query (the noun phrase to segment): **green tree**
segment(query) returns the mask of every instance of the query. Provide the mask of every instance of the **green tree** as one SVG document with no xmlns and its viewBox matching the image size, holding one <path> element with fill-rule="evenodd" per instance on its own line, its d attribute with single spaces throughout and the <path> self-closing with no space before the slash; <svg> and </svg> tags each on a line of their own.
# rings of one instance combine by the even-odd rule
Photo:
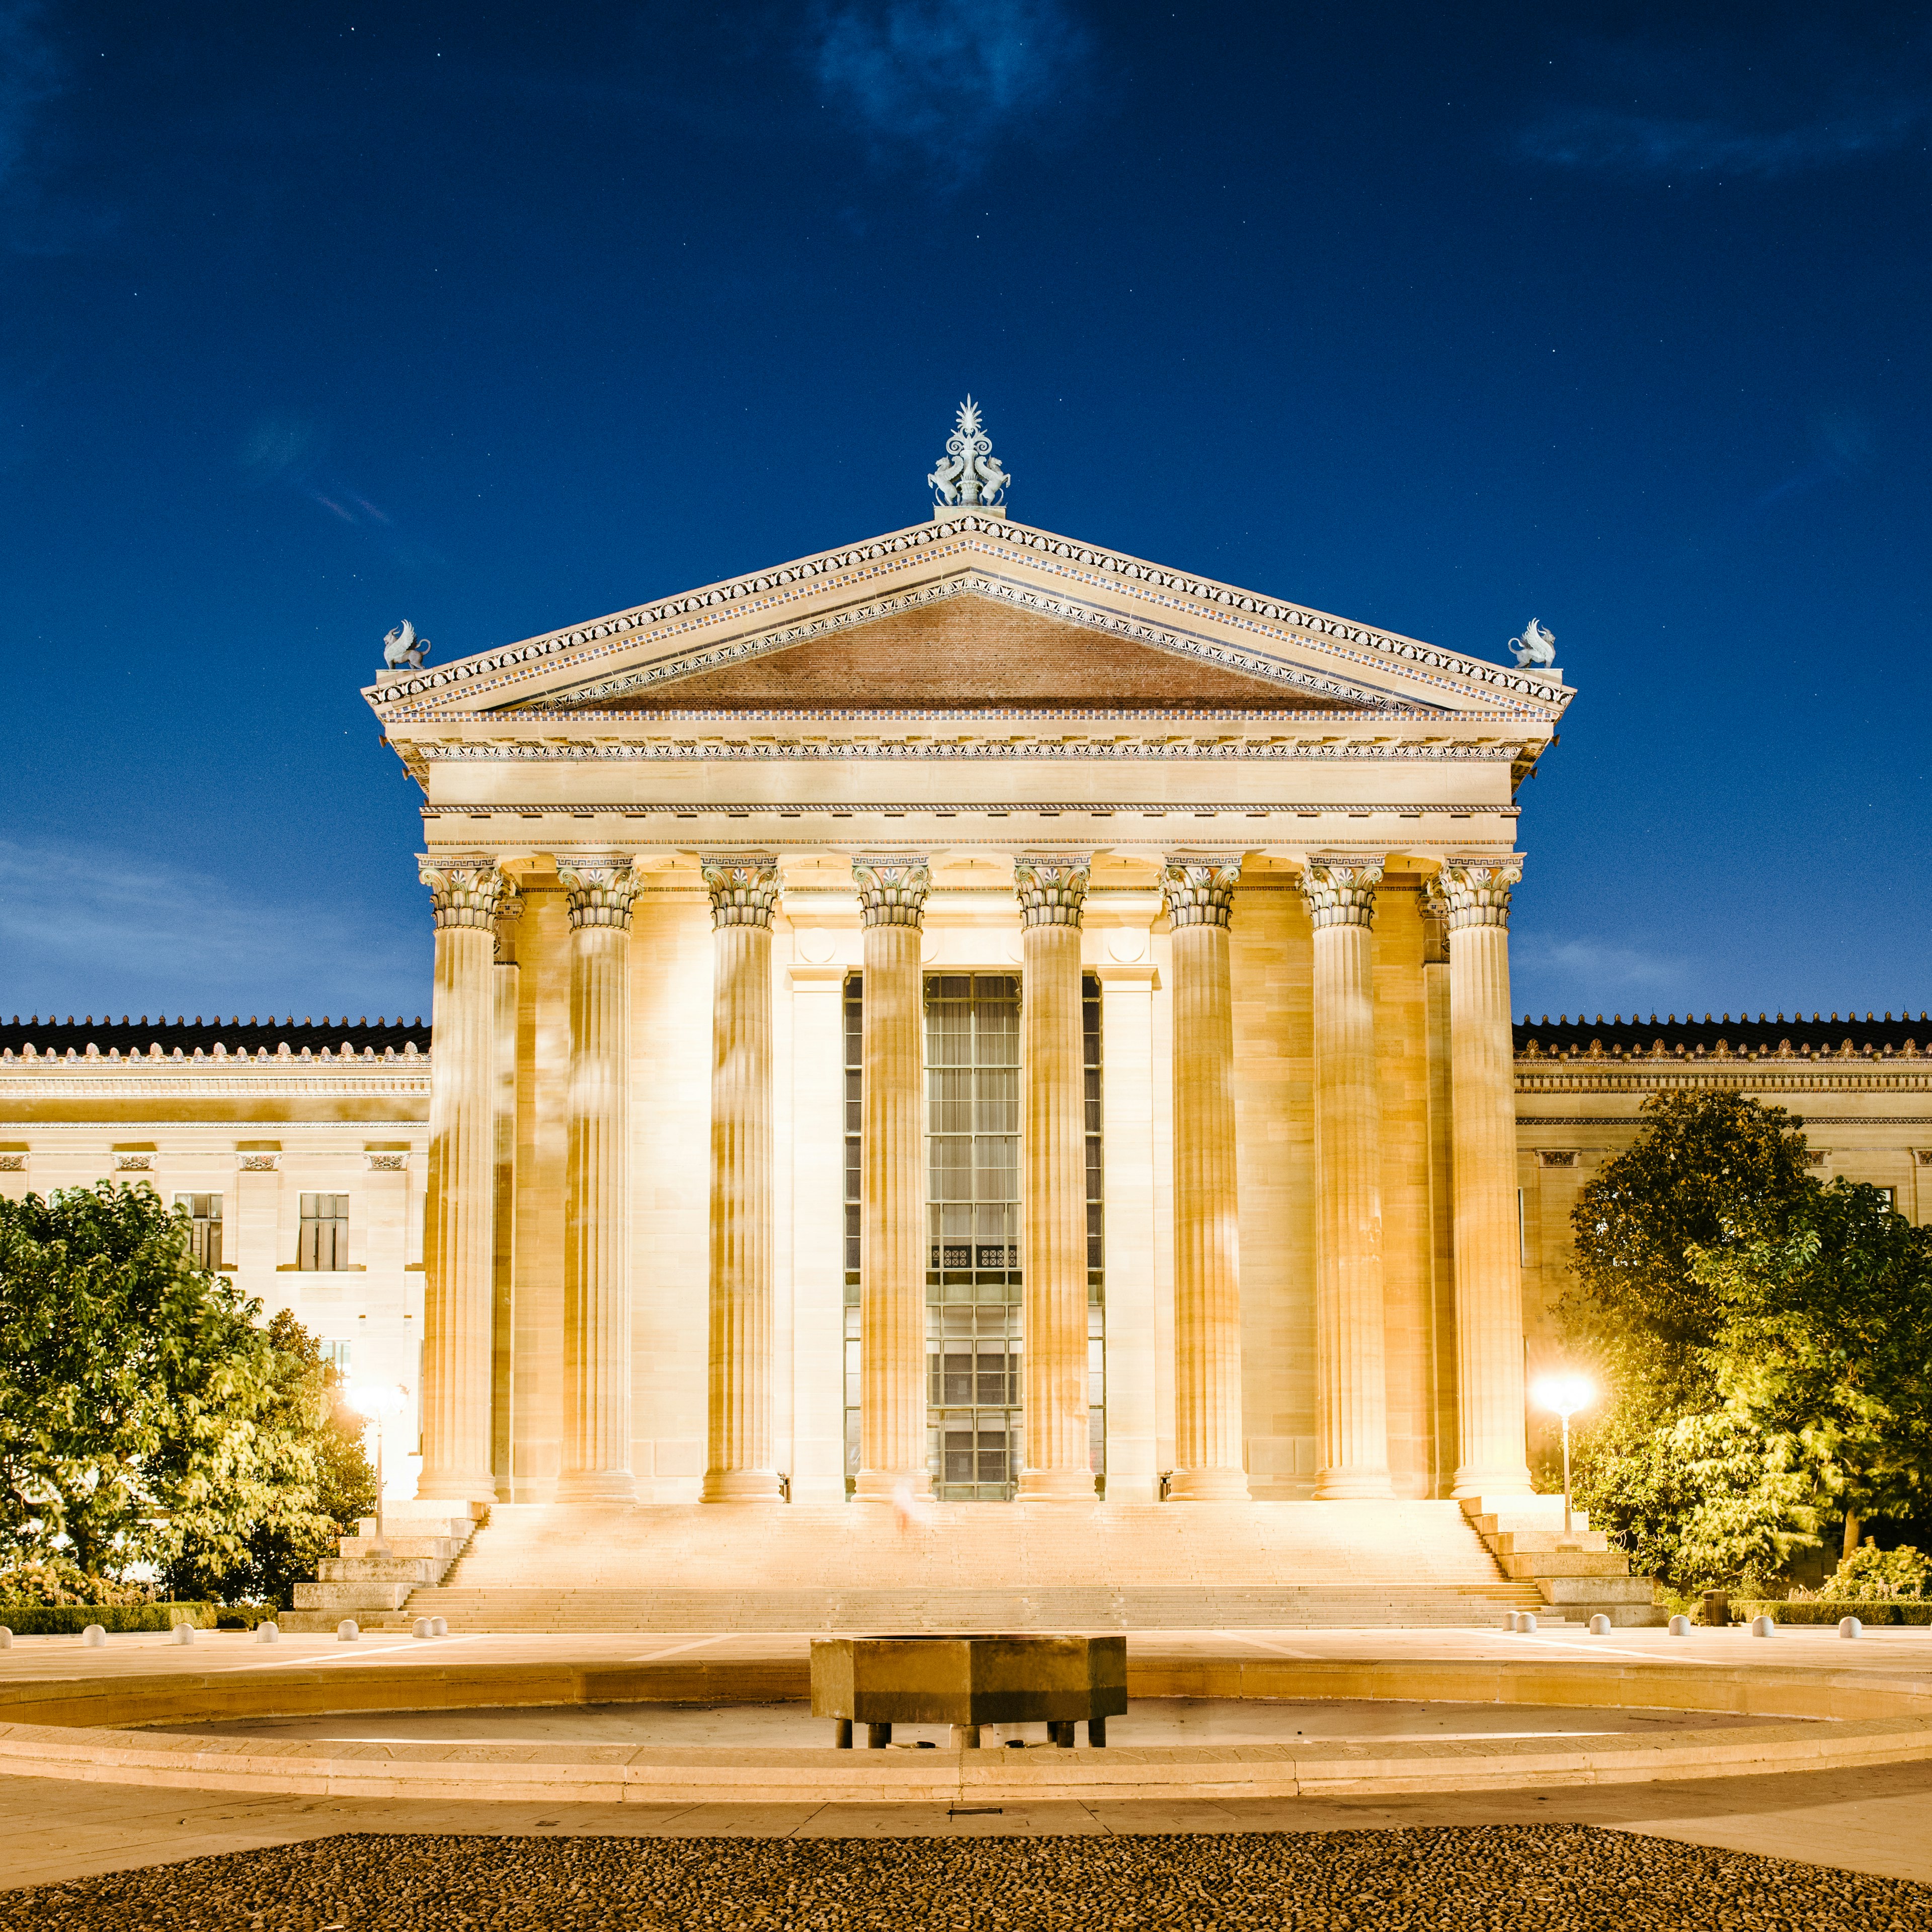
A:
<svg viewBox="0 0 1932 1932">
<path fill-rule="evenodd" d="M 1724 1316 L 1712 1287 L 1693 1270 L 1693 1256 L 1783 1236 L 1817 1186 L 1808 1176 L 1802 1122 L 1735 1093 L 1657 1094 L 1644 1104 L 1642 1129 L 1633 1146 L 1606 1163 L 1580 1192 L 1573 1210 L 1574 1284 L 1559 1310 L 1569 1336 L 1597 1358 L 1612 1386 L 1612 1406 L 1626 1433 L 1707 1406 L 1712 1388 L 1700 1352 L 1714 1341 Z"/>
<path fill-rule="evenodd" d="M 336 1555 L 336 1539 L 351 1532 L 356 1518 L 374 1513 L 376 1474 L 363 1447 L 364 1420 L 344 1405 L 338 1371 L 322 1359 L 318 1341 L 285 1310 L 271 1318 L 266 1333 L 276 1354 L 273 1393 L 260 1425 L 308 1441 L 314 1452 L 310 1508 L 304 1518 L 266 1517 L 253 1526 L 239 1553 L 230 1553 L 191 1533 L 166 1567 L 163 1580 L 170 1595 L 182 1599 L 268 1602 L 288 1607 L 295 1582 L 314 1580 L 318 1559 Z"/>
<path fill-rule="evenodd" d="M 1910 1517 L 1928 1501 L 1927 1458 L 1932 1451 L 1932 1394 L 1926 1366 L 1932 1360 L 1932 1229 L 1911 1226 L 1875 1187 L 1840 1180 L 1813 1192 L 1785 1236 L 1700 1250 L 1692 1268 L 1721 1316 L 1704 1364 L 1727 1412 L 1766 1440 L 1768 1459 L 1808 1478 L 1810 1509 L 1846 1519 L 1846 1554 L 1855 1548 L 1859 1521 L 1869 1517 Z"/>
<path fill-rule="evenodd" d="M 1573 1211 L 1573 1282 L 1558 1315 L 1572 1347 L 1594 1360 L 1606 1385 L 1604 1400 L 1576 1430 L 1574 1483 L 1579 1502 L 1644 1569 L 1682 1586 L 1733 1574 L 1746 1562 L 1774 1566 L 1806 1533 L 1803 1526 L 1762 1513 L 1767 1497 L 1789 1496 L 1789 1472 L 1765 1466 L 1780 1454 L 1738 1416 L 1724 1417 L 1708 1354 L 1726 1316 L 1718 1293 L 1695 1272 L 1697 1258 L 1785 1234 L 1817 1186 L 1808 1176 L 1802 1122 L 1742 1095 L 1703 1092 L 1655 1095 L 1645 1104 L 1639 1138 L 1582 1189 Z"/>
<path fill-rule="evenodd" d="M 103 1184 L 0 1203 L 0 1556 L 16 1562 L 62 1550 L 88 1575 L 118 1574 L 137 1564 L 169 1564 L 191 1545 L 212 1568 L 233 1568 L 265 1525 L 296 1536 L 315 1533 L 322 1462 L 315 1420 L 291 1397 L 287 1359 L 257 1321 L 261 1306 L 191 1259 L 187 1216 L 166 1208 L 150 1188 Z"/>
</svg>

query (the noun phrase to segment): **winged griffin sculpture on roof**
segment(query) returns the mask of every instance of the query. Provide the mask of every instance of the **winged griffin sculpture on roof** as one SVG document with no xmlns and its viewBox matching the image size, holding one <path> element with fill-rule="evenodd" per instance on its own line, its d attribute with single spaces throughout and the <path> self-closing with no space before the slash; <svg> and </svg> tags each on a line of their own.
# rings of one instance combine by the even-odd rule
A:
<svg viewBox="0 0 1932 1932">
<path fill-rule="evenodd" d="M 991 453 L 991 440 L 984 433 L 980 410 L 969 395 L 958 409 L 956 431 L 947 440 L 946 454 L 926 479 L 938 496 L 936 508 L 992 507 L 999 504 L 1011 478 Z"/>
</svg>

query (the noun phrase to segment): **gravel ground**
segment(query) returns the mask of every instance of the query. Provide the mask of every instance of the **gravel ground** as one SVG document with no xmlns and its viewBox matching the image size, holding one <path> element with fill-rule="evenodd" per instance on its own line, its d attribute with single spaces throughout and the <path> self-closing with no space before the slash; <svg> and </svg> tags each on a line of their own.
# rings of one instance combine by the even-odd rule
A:
<svg viewBox="0 0 1932 1932">
<path fill-rule="evenodd" d="M 224 1932 L 445 1932 L 445 1928 L 669 1932 L 713 1927 L 905 1932 L 929 1925 L 974 1932 L 1248 1928 L 1425 1928 L 1624 1932 L 1624 1928 L 1802 1928 L 1802 1932 L 1929 1932 L 1932 1887 L 1580 1826 L 1549 1825 L 1322 1833 L 893 1840 L 568 1839 L 353 1834 L 0 1894 L 0 1927 L 43 1931 Z"/>
</svg>

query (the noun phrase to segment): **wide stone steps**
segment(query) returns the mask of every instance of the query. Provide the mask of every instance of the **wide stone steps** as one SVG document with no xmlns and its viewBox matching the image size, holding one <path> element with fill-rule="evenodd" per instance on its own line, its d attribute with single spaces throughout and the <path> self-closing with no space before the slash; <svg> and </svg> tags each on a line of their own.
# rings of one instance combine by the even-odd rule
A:
<svg viewBox="0 0 1932 1932">
<path fill-rule="evenodd" d="M 1508 1610 L 1546 1611 L 1534 1585 L 1502 1583 L 1446 1588 L 1333 1586 L 1322 1588 L 1063 1587 L 1011 1590 L 850 1588 L 844 1591 L 597 1588 L 422 1588 L 410 1597 L 405 1616 L 444 1616 L 453 1630 L 676 1632 L 962 1632 L 1351 1627 L 1494 1627 Z"/>
</svg>

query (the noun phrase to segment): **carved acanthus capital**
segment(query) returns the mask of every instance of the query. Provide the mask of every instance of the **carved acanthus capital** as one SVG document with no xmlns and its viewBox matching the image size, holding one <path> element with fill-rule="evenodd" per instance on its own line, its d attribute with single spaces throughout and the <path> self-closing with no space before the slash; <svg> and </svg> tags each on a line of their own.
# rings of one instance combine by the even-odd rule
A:
<svg viewBox="0 0 1932 1932">
<path fill-rule="evenodd" d="M 1015 890 L 1022 908 L 1023 927 L 1058 925 L 1080 927 L 1090 874 L 1090 855 L 1066 854 L 1020 854 L 1015 864 Z"/>
<path fill-rule="evenodd" d="M 1508 928 L 1511 890 L 1523 876 L 1522 856 L 1512 854 L 1478 862 L 1444 864 L 1439 875 L 1438 886 L 1448 907 L 1448 923 L 1451 932 L 1477 926 Z"/>
<path fill-rule="evenodd" d="M 1384 878 L 1382 861 L 1359 856 L 1316 856 L 1310 859 L 1302 874 L 1300 885 L 1315 928 L 1346 926 L 1372 927 L 1376 892 Z"/>
<path fill-rule="evenodd" d="M 1240 855 L 1184 854 L 1168 856 L 1160 875 L 1163 898 L 1170 924 L 1175 928 L 1195 925 L 1227 926 L 1231 923 L 1232 896 L 1240 874 Z"/>
<path fill-rule="evenodd" d="M 631 923 L 633 902 L 643 883 L 632 860 L 622 855 L 601 855 L 559 866 L 558 876 L 567 896 L 568 924 L 573 930 L 605 926 L 628 931 Z"/>
<path fill-rule="evenodd" d="M 921 926 L 924 904 L 932 881 L 929 866 L 924 856 L 903 854 L 858 854 L 853 857 L 853 874 L 860 901 L 864 926 Z"/>
<path fill-rule="evenodd" d="M 464 854 L 431 858 L 425 855 L 418 859 L 419 880 L 432 892 L 434 923 L 437 928 L 468 928 L 492 931 L 504 898 L 513 889 L 492 856 Z"/>
<path fill-rule="evenodd" d="M 710 897 L 714 931 L 735 925 L 770 928 L 783 885 L 776 855 L 761 853 L 725 853 L 702 855 L 700 860 L 701 874 Z"/>
</svg>

